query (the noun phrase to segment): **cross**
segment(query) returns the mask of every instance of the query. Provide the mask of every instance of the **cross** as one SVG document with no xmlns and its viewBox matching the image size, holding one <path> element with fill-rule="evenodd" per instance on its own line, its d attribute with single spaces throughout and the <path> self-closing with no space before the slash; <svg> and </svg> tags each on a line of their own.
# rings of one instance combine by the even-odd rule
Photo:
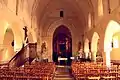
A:
<svg viewBox="0 0 120 80">
<path fill-rule="evenodd" d="M 24 40 L 26 40 L 27 36 L 27 30 L 28 32 L 27 27 L 28 26 L 24 26 L 23 31 L 24 29 L 25 35 Z"/>
</svg>

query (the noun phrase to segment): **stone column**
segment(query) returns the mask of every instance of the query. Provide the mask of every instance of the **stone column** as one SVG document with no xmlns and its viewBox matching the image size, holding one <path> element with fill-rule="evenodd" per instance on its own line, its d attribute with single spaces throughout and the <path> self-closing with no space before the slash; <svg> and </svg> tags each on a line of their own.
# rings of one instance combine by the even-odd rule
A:
<svg viewBox="0 0 120 80">
<path fill-rule="evenodd" d="M 112 50 L 112 46 L 111 43 L 109 43 L 105 46 L 105 50 L 104 50 L 106 57 L 106 65 L 109 69 L 111 67 L 111 63 L 110 54 Z"/>
<path fill-rule="evenodd" d="M 111 66 L 110 54 L 111 50 L 110 52 L 109 50 L 105 52 L 106 54 L 106 65 L 109 69 Z"/>
<path fill-rule="evenodd" d="M 37 56 L 39 61 L 43 60 L 42 59 L 41 50 L 41 46 L 40 42 L 41 42 L 40 38 L 38 38 L 37 43 Z"/>
<path fill-rule="evenodd" d="M 91 55 L 92 61 L 95 62 L 96 62 L 96 53 L 98 52 L 94 51 L 93 51 Z"/>
<path fill-rule="evenodd" d="M 88 59 L 89 53 L 90 52 L 86 52 L 85 54 L 85 58 Z"/>
<path fill-rule="evenodd" d="M 89 48 L 86 48 L 85 46 L 84 51 L 85 55 L 85 59 L 88 59 L 89 53 Z"/>
</svg>

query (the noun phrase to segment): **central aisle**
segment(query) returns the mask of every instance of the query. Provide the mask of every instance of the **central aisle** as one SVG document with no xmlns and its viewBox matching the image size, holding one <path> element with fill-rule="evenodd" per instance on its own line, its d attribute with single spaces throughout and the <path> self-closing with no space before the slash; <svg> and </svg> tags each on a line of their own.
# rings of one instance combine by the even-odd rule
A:
<svg viewBox="0 0 120 80">
<path fill-rule="evenodd" d="M 74 79 L 71 74 L 70 70 L 70 66 L 57 66 L 55 73 L 54 79 L 52 80 L 74 80 Z"/>
</svg>

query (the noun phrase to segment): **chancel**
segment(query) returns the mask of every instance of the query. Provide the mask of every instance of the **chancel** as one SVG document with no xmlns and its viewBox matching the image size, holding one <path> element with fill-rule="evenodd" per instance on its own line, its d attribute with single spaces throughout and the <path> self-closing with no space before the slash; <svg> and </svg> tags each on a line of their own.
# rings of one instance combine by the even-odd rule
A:
<svg viewBox="0 0 120 80">
<path fill-rule="evenodd" d="M 0 0 L 0 80 L 91 80 L 120 80 L 120 22 L 120 0 L 29 0 Z"/>
</svg>

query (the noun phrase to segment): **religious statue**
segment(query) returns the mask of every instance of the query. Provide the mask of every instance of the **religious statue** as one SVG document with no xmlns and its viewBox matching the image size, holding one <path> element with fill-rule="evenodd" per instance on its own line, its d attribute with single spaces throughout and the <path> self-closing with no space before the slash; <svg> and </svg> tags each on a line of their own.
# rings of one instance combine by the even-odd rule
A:
<svg viewBox="0 0 120 80">
<path fill-rule="evenodd" d="M 41 55 L 44 56 L 45 55 L 47 50 L 46 43 L 44 41 L 41 46 Z"/>
<path fill-rule="evenodd" d="M 41 46 L 41 53 L 44 53 L 46 50 L 46 43 L 44 41 Z"/>
<path fill-rule="evenodd" d="M 83 49 L 81 48 L 78 52 L 78 54 L 79 58 L 83 58 Z"/>
<path fill-rule="evenodd" d="M 27 33 L 28 29 L 27 31 L 27 26 L 24 26 L 23 31 L 24 29 L 25 34 L 24 32 L 25 36 L 24 39 L 26 42 L 27 44 L 28 42 L 28 37 Z"/>
<path fill-rule="evenodd" d="M 66 48 L 67 52 L 69 48 L 69 41 L 67 37 L 66 39 Z"/>
<path fill-rule="evenodd" d="M 43 42 L 41 46 L 41 59 L 48 59 L 49 54 L 48 56 L 47 52 L 47 46 L 45 42 Z"/>
</svg>

